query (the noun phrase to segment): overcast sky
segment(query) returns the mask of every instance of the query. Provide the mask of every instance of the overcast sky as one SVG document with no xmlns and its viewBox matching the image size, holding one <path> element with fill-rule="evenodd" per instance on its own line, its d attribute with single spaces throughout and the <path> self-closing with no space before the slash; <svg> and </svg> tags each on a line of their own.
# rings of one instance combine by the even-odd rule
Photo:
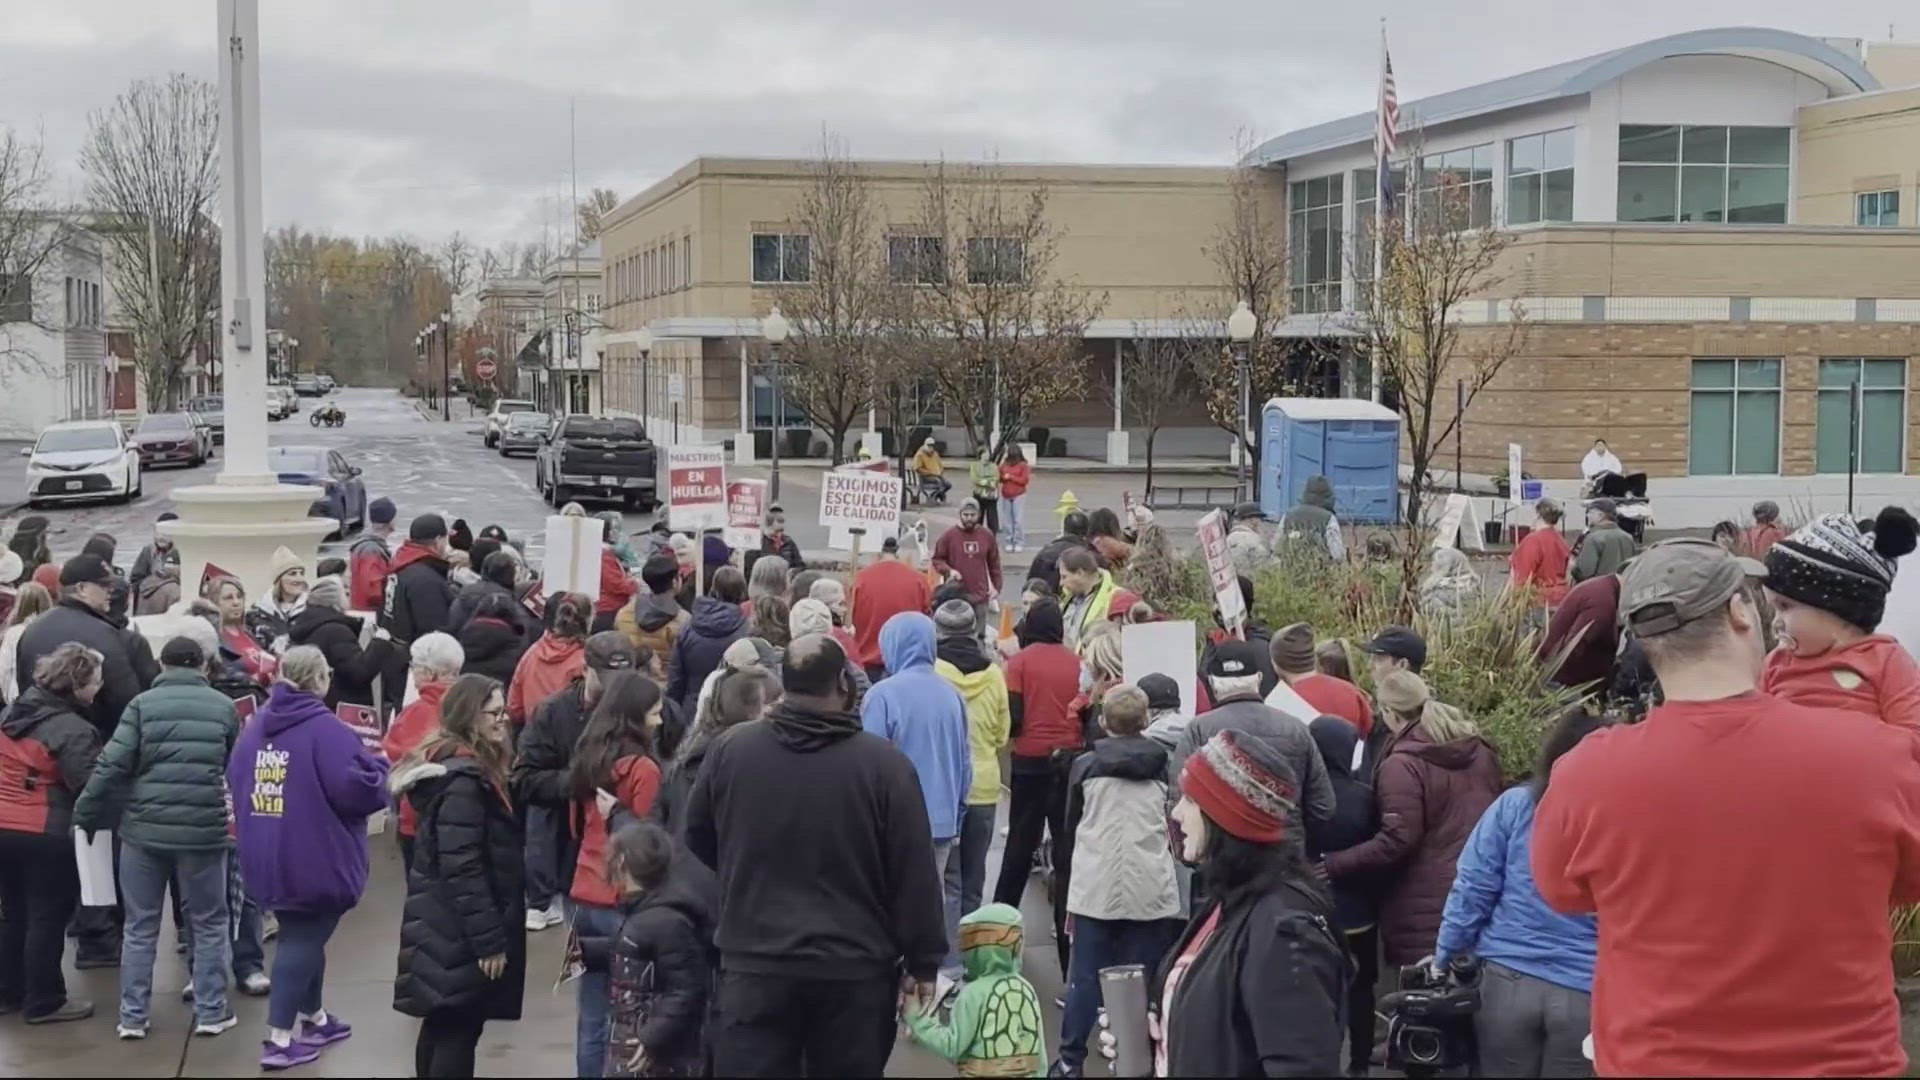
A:
<svg viewBox="0 0 1920 1080">
<path fill-rule="evenodd" d="M 1767 25 L 1816 35 L 1884 39 L 1905 8 L 1901 40 L 1920 40 L 1920 12 L 1897 0 L 1721 0 L 1451 4 L 1261 0 L 444 0 L 261 0 L 267 217 L 347 234 L 406 233 L 430 242 L 460 228 L 483 242 L 536 239 L 568 185 L 568 101 L 577 102 L 579 187 L 608 186 L 627 197 L 697 155 L 803 156 L 829 128 L 859 157 L 974 157 L 1081 162 L 1205 163 L 1229 161 L 1238 131 L 1262 138 L 1373 106 L 1380 17 L 1385 14 L 1403 100 L 1683 30 L 1722 25 Z M 71 191 L 79 185 L 72 163 L 89 111 L 106 105 L 130 80 L 180 70 L 215 78 L 215 0 L 0 0 L 0 123 L 42 130 Z"/>
</svg>

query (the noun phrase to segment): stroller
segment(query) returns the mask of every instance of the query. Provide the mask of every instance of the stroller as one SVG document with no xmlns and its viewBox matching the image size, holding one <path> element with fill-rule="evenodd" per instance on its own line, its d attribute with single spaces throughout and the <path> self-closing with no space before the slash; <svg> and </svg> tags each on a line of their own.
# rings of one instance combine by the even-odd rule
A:
<svg viewBox="0 0 1920 1080">
<path fill-rule="evenodd" d="M 1644 473 L 1622 474 L 1604 471 L 1596 474 L 1587 481 L 1582 492 L 1583 505 L 1597 498 L 1612 499 L 1616 504 L 1618 525 L 1632 537 L 1636 544 L 1644 543 L 1643 536 L 1647 526 L 1654 523 L 1653 511 L 1647 496 L 1647 478 Z"/>
</svg>

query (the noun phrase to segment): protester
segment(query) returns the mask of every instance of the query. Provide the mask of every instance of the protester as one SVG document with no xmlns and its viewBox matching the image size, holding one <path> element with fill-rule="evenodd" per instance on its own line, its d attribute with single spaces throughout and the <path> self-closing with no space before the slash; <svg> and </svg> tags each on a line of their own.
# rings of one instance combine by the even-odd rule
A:
<svg viewBox="0 0 1920 1080">
<path fill-rule="evenodd" d="M 57 594 L 59 587 L 59 578 L 60 564 L 48 562 L 40 565 L 30 573 L 30 580 L 39 584 L 50 592 Z"/>
<path fill-rule="evenodd" d="M 1316 474 L 1306 479 L 1299 501 L 1283 516 L 1276 533 L 1274 546 L 1277 554 L 1295 548 L 1342 562 L 1346 559 L 1345 543 L 1335 511 L 1334 492 L 1326 476 Z"/>
<path fill-rule="evenodd" d="M 612 629 L 617 613 L 632 601 L 639 590 L 616 548 L 616 542 L 622 539 L 619 525 L 601 518 L 602 540 L 600 548 L 600 566 L 599 593 L 594 605 L 594 612 L 591 624 L 594 633 Z"/>
<path fill-rule="evenodd" d="M 875 1076 L 883 1074 L 894 1041 L 896 1008 L 905 991 L 907 1009 L 927 1007 L 947 943 L 927 809 L 912 762 L 883 739 L 865 732 L 851 711 L 843 651 L 830 637 L 811 635 L 794 641 L 783 664 L 784 697 L 765 723 L 743 724 L 712 745 L 688 806 L 688 849 L 718 874 L 720 900 L 715 941 L 721 954 L 712 1039 L 714 1074 L 731 1076 Z"/>
<path fill-rule="evenodd" d="M 1361 871 L 1331 883 L 1334 925 L 1344 939 L 1352 967 L 1346 1004 L 1346 1027 L 1349 1049 L 1347 1076 L 1368 1076 L 1376 1023 L 1374 990 L 1378 977 L 1379 951 L 1378 912 L 1383 876 Z M 1327 715 L 1313 719 L 1308 727 L 1330 778 L 1337 804 L 1333 816 L 1318 832 L 1318 841 L 1308 855 L 1316 859 L 1361 845 L 1377 833 L 1381 819 L 1373 787 L 1357 777 L 1356 754 L 1362 742 L 1354 726 L 1337 716 Z"/>
<path fill-rule="evenodd" d="M 1353 685 L 1358 685 L 1354 675 L 1350 643 L 1345 639 L 1332 639 L 1319 642 L 1315 650 L 1315 667 L 1318 672 Z"/>
<path fill-rule="evenodd" d="M 1563 603 L 1554 611 L 1536 652 L 1553 683 L 1567 688 L 1595 685 L 1605 687 L 1612 683 L 1619 647 L 1615 614 L 1620 601 L 1621 579 L 1618 574 L 1610 574 L 1580 582 L 1569 590 Z"/>
<path fill-rule="evenodd" d="M 1229 529 L 1226 536 L 1227 555 L 1236 575 L 1250 579 L 1274 563 L 1274 554 L 1262 531 L 1264 516 L 1259 504 L 1251 501 L 1243 501 L 1232 508 L 1229 517 Z"/>
<path fill-rule="evenodd" d="M 88 713 L 102 741 L 111 736 L 127 703 L 150 685 L 159 670 L 144 636 L 125 633 L 107 618 L 108 595 L 114 579 L 108 567 L 94 555 L 82 554 L 68 560 L 61 568 L 59 601 L 54 607 L 28 624 L 17 645 L 17 677 L 23 682 L 35 670 L 38 660 L 70 641 L 84 644 L 101 654 L 103 687 L 92 699 Z M 117 942 L 111 952 L 118 955 Z"/>
<path fill-rule="evenodd" d="M 1362 739 L 1370 732 L 1372 725 L 1372 703 L 1365 693 L 1351 682 L 1318 671 L 1314 630 L 1310 625 L 1302 623 L 1283 628 L 1273 639 L 1270 653 L 1274 668 L 1291 689 L 1313 709 L 1313 716 L 1331 715 L 1347 721 Z"/>
<path fill-rule="evenodd" d="M 293 618 L 303 610 L 307 600 L 306 564 L 287 547 L 282 546 L 274 552 L 269 565 L 270 584 L 266 593 L 257 599 L 247 613 L 247 624 L 250 635 L 276 654 L 283 654 L 289 646 L 288 639 Z"/>
<path fill-rule="evenodd" d="M 1481 586 L 1480 578 L 1465 554 L 1456 548 L 1444 547 L 1433 552 L 1428 573 L 1421 582 L 1420 593 L 1421 610 L 1430 619 L 1451 619 L 1464 614 L 1478 599 Z"/>
<path fill-rule="evenodd" d="M 748 570 L 747 605 L 742 609 L 750 615 L 753 604 L 766 597 L 785 598 L 788 592 L 791 567 L 784 559 L 777 556 L 756 556 Z"/>
<path fill-rule="evenodd" d="M 1509 587 L 1515 590 L 1532 589 L 1537 601 L 1552 609 L 1564 600 L 1569 586 L 1567 577 L 1570 552 L 1560 529 L 1563 511 L 1559 503 L 1549 498 L 1542 498 L 1534 504 L 1536 523 L 1519 542 L 1509 557 Z"/>
<path fill-rule="evenodd" d="M 1710 539 L 1725 550 L 1737 554 L 1741 553 L 1742 529 L 1732 521 L 1723 519 L 1713 525 L 1710 531 Z"/>
<path fill-rule="evenodd" d="M 1185 729 L 1169 763 L 1172 775 L 1179 776 L 1187 758 L 1220 732 L 1234 731 L 1270 746 L 1286 764 L 1289 776 L 1299 777 L 1304 796 L 1295 802 L 1303 813 L 1309 843 L 1319 824 L 1330 819 L 1336 807 L 1329 777 L 1311 736 L 1303 722 L 1264 703 L 1259 693 L 1258 651 L 1247 642 L 1227 641 L 1216 649 L 1202 674 L 1208 684 L 1215 707 L 1197 717 Z"/>
<path fill-rule="evenodd" d="M 462 675 L 445 691 L 437 730 L 395 765 L 388 785 L 420 824 L 415 857 L 408 868 L 394 991 L 395 1010 L 422 1019 L 415 1046 L 416 1077 L 473 1077 L 476 1047 L 488 1020 L 519 1020 L 526 978 L 526 940 L 520 917 L 525 886 L 521 836 L 508 791 L 509 729 L 501 685 L 485 675 Z"/>
<path fill-rule="evenodd" d="M 956 998 L 945 1024 L 935 1010 L 906 1010 L 903 1018 L 914 1039 L 935 1054 L 954 1063 L 963 1077 L 1037 1077 L 1048 1075 L 1043 1021 L 1038 993 L 1023 975 L 1024 927 L 1020 910 L 1009 905 L 991 904 L 968 913 L 960 920 L 958 944 L 966 977 L 965 987 Z"/>
<path fill-rule="evenodd" d="M 486 675 L 505 686 L 509 686 L 520 662 L 531 647 L 514 623 L 519 615 L 531 616 L 510 594 L 489 593 L 481 600 L 474 613 L 459 629 L 457 639 L 465 657 L 463 672 Z"/>
<path fill-rule="evenodd" d="M 713 931 L 718 898 L 713 873 L 689 856 L 678 856 L 673 840 L 660 827 L 648 822 L 629 822 L 611 835 L 607 869 L 622 899 L 622 921 L 611 950 L 609 1042 L 605 1054 L 605 1075 L 678 1077 L 706 1075 L 707 1049 L 705 1034 L 713 981 Z"/>
<path fill-rule="evenodd" d="M 392 560 L 388 586 L 380 621 L 391 633 L 396 642 L 406 646 L 418 637 L 433 631 L 451 632 L 451 609 L 455 594 L 449 575 L 447 526 L 440 514 L 419 515 L 411 522 L 407 541 L 402 544 Z"/>
<path fill-rule="evenodd" d="M 253 635 L 247 621 L 248 607 L 244 587 L 236 577 L 217 577 L 209 585 L 210 600 L 215 603 L 219 614 L 219 635 L 224 659 L 229 659 L 229 667 L 238 667 L 237 675 L 244 674 L 244 679 L 235 678 L 236 683 L 246 683 L 263 690 L 271 685 L 278 671 L 279 660 L 270 650 L 269 643 L 261 641 Z"/>
<path fill-rule="evenodd" d="M 955 687 L 965 704 L 972 779 L 965 795 L 955 847 L 946 864 L 944 883 L 949 925 L 958 926 L 961 915 L 979 908 L 984 892 L 987 857 L 992 844 L 1001 784 L 1000 755 L 1008 743 L 1011 721 L 1008 689 L 1004 672 L 989 659 L 973 629 L 971 610 L 951 601 L 934 616 L 937 630 L 935 671 Z M 957 944 L 951 943 L 943 975 L 956 979 L 962 960 Z"/>
<path fill-rule="evenodd" d="M 831 613 L 824 603 L 809 597 L 794 603 L 788 614 L 788 633 L 782 640 L 783 645 L 811 633 L 827 634 L 841 640 L 834 627 Z M 848 672 L 855 691 L 854 708 L 858 709 L 862 707 L 871 682 L 863 668 L 849 659 Z M 944 626 L 941 631 L 941 642 L 945 641 L 946 632 Z M 972 618 L 971 607 L 966 612 L 968 619 Z M 968 630 L 973 626 L 969 620 Z M 978 644 L 978 637 L 973 640 Z"/>
<path fill-rule="evenodd" d="M 733 565 L 733 553 L 722 537 L 720 529 L 708 529 L 701 542 L 701 555 L 707 592 L 711 596 L 719 569 Z M 691 609 L 691 602 L 683 599 L 683 605 Z M 683 575 L 690 585 L 693 575 Z"/>
<path fill-rule="evenodd" d="M 162 647 L 162 671 L 152 687 L 131 700 L 72 811 L 75 826 L 83 831 L 112 830 L 120 840 L 118 878 L 125 915 L 120 972 L 119 1038 L 139 1039 L 147 1036 L 155 950 L 164 898 L 171 882 L 184 901 L 183 936 L 189 936 L 196 1035 L 214 1036 L 238 1024 L 226 996 L 229 912 L 226 790 L 221 782 L 239 729 L 231 699 L 210 686 L 205 675 L 207 656 L 193 639 L 178 636 Z"/>
<path fill-rule="evenodd" d="M 672 554 L 655 554 L 644 563 L 639 576 L 647 589 L 617 614 L 614 628 L 625 634 L 636 649 L 644 646 L 661 658 L 670 657 L 675 641 L 692 617 L 679 603 L 675 595 L 680 576 L 680 568 Z"/>
<path fill-rule="evenodd" d="M 387 665 L 394 648 L 390 634 L 383 628 L 375 628 L 366 647 L 361 646 L 362 620 L 346 614 L 342 609 L 346 601 L 344 587 L 338 579 L 329 577 L 316 580 L 306 593 L 306 603 L 290 622 L 288 637 L 290 645 L 311 645 L 323 652 L 332 675 L 326 697 L 329 709 L 343 702 L 371 707 L 374 703 L 373 684 Z"/>
<path fill-rule="evenodd" d="M 385 732 L 382 743 L 383 753 L 390 763 L 399 763 L 441 728 L 442 701 L 453 682 L 460 677 L 465 660 L 464 651 L 456 639 L 441 631 L 422 636 L 411 645 L 409 674 L 418 696 L 398 713 Z M 416 820 L 412 802 L 404 797 L 397 800 L 397 836 L 404 868 L 412 865 L 416 833 Z"/>
<path fill-rule="evenodd" d="M 96 557 L 107 567 L 110 577 L 108 588 L 109 598 L 105 613 L 109 621 L 117 627 L 126 629 L 131 611 L 131 589 L 124 571 L 116 564 L 117 539 L 113 534 L 105 532 L 94 532 L 82 546 L 82 553 Z"/>
<path fill-rule="evenodd" d="M 1611 499 L 1601 498 L 1589 501 L 1587 511 L 1588 529 L 1578 542 L 1573 565 L 1569 572 L 1569 580 L 1576 584 L 1594 578 L 1617 573 L 1636 552 L 1635 541 L 1617 524 L 1617 504 Z"/>
<path fill-rule="evenodd" d="M 457 634 L 492 597 L 507 601 L 502 611 L 509 626 L 525 645 L 538 639 L 542 629 L 538 619 L 519 601 L 517 593 L 519 566 L 518 558 L 511 549 L 496 549 L 485 555 L 484 562 L 475 565 L 482 572 L 478 580 L 460 590 L 449 610 L 446 632 Z M 476 540 L 475 549 L 496 546 L 492 540 Z"/>
<path fill-rule="evenodd" d="M 40 567 L 52 563 L 52 557 L 48 542 L 49 519 L 43 515 L 31 514 L 17 521 L 13 534 L 8 539 L 8 548 L 22 558 L 22 576 L 32 576 Z"/>
<path fill-rule="evenodd" d="M 672 761 L 664 770 L 660 795 L 655 804 L 654 818 L 678 840 L 684 840 L 687 803 L 715 739 L 732 727 L 760 719 L 781 696 L 779 678 L 756 663 L 736 670 L 726 670 L 720 673 Z"/>
<path fill-rule="evenodd" d="M 1104 623 L 1114 595 L 1118 588 L 1110 573 L 1101 567 L 1092 549 L 1071 549 L 1064 552 L 1059 558 L 1059 581 L 1063 602 L 1063 621 L 1066 645 L 1077 648 L 1081 638 L 1095 627 Z"/>
<path fill-rule="evenodd" d="M 4 623 L 11 615 L 18 598 L 23 564 L 18 554 L 6 549 L 0 549 L 0 623 Z"/>
<path fill-rule="evenodd" d="M 990 447 L 982 444 L 977 459 L 969 465 L 970 495 L 979 507 L 981 518 L 987 530 L 997 538 L 1000 532 L 999 506 L 1001 491 L 1000 466 L 994 461 Z"/>
<path fill-rule="evenodd" d="M 885 671 L 880 645 L 880 630 L 893 616 L 906 611 L 925 613 L 931 611 L 931 588 L 925 577 L 899 559 L 896 541 L 891 538 L 883 544 L 879 558 L 856 574 L 854 583 L 851 616 L 856 648 L 853 657 L 874 681 L 884 677 Z"/>
<path fill-rule="evenodd" d="M 746 634 L 746 618 L 740 607 L 747 597 L 747 584 L 739 570 L 729 566 L 716 571 L 712 584 L 712 595 L 696 600 L 688 624 L 676 638 L 669 660 L 667 695 L 688 715 L 697 715 L 697 698 L 709 675 L 718 667 L 727 647 Z M 784 591 L 784 583 L 775 593 Z"/>
<path fill-rule="evenodd" d="M 1594 976 L 1592 1039 L 1596 1071 L 1603 1075 L 1898 1076 L 1906 1065 L 1892 966 L 1894 947 L 1888 909 L 1920 902 L 1920 771 L 1912 733 L 1853 712 L 1801 706 L 1757 690 L 1766 649 L 1744 564 L 1708 541 L 1684 538 L 1651 545 L 1624 573 L 1622 621 L 1644 645 L 1666 697 L 1642 722 L 1598 731 L 1557 761 L 1535 815 L 1530 863 L 1541 895 L 1557 912 L 1594 914 L 1603 929 Z M 1729 918 L 1729 897 L 1752 900 L 1740 918 Z"/>
<path fill-rule="evenodd" d="M 1088 533 L 1090 527 L 1088 517 L 1084 512 L 1073 510 L 1062 517 L 1062 534 L 1043 546 L 1033 559 L 1029 569 L 1029 577 L 1043 580 L 1057 595 L 1062 589 L 1059 561 L 1066 552 L 1073 549 L 1093 550 Z"/>
<path fill-rule="evenodd" d="M 1148 1000 L 1158 1006 L 1160 1036 L 1156 1041 L 1156 1076 L 1327 1076 L 1339 1071 L 1344 966 L 1343 947 L 1329 928 L 1332 906 L 1305 860 L 1301 839 L 1290 823 L 1298 818 L 1296 781 L 1287 761 L 1262 741 L 1228 731 L 1211 738 L 1181 766 L 1181 798 L 1172 813 L 1181 833 L 1182 857 L 1198 866 L 1208 883 L 1209 903 L 1195 910 L 1186 930 L 1157 972 Z"/>
<path fill-rule="evenodd" d="M 1325 869 L 1336 883 L 1355 873 L 1394 874 L 1383 894 L 1379 922 L 1385 960 L 1391 965 L 1408 965 L 1432 955 L 1459 854 L 1476 823 L 1501 790 L 1501 776 L 1496 752 L 1460 710 L 1432 699 L 1424 680 L 1410 671 L 1394 671 L 1376 684 L 1386 726 L 1393 732 L 1374 776 L 1382 828 L 1371 840 L 1327 856 Z"/>
<path fill-rule="evenodd" d="M 0 942 L 0 1006 L 20 1011 L 28 1025 L 84 1020 L 94 1015 L 93 1003 L 68 997 L 62 970 L 66 928 L 79 903 L 80 893 L 72 826 L 75 801 L 87 785 L 101 739 L 87 713 L 104 684 L 103 659 L 99 651 L 77 642 L 66 642 L 35 660 L 31 682 L 0 718 L 0 774 L 10 794 L 0 804 Z"/>
<path fill-rule="evenodd" d="M 827 607 L 832 620 L 831 634 L 842 646 L 858 667 L 855 636 L 848 626 L 850 615 L 847 604 L 846 588 L 838 578 L 823 576 L 815 581 L 809 591 L 810 598 L 819 601 Z"/>
<path fill-rule="evenodd" d="M 967 600 L 973 605 L 976 621 L 976 634 L 984 630 L 987 606 L 998 598 L 1003 582 L 999 547 L 993 531 L 980 523 L 980 503 L 970 498 L 960 506 L 958 523 L 941 534 L 931 554 L 931 562 L 935 571 L 951 579 L 956 578 L 964 586 Z"/>
<path fill-rule="evenodd" d="M 1107 568 L 1117 571 L 1123 569 L 1132 553 L 1132 545 L 1124 538 L 1118 515 L 1111 508 L 1099 507 L 1088 514 L 1088 533 L 1091 545 Z"/>
<path fill-rule="evenodd" d="M 952 483 L 944 477 L 944 464 L 934 439 L 929 435 L 911 458 L 911 466 L 918 482 L 937 500 L 946 500 Z"/>
<path fill-rule="evenodd" d="M 378 497 L 369 502 L 366 510 L 368 523 L 365 531 L 349 549 L 350 601 L 354 610 L 380 611 L 383 606 L 393 555 L 393 538 L 396 507 L 390 498 Z"/>
<path fill-rule="evenodd" d="M 275 1070 L 314 1062 L 324 1046 L 350 1037 L 352 1027 L 328 1013 L 323 1004 L 326 945 L 344 913 L 357 906 L 368 877 L 367 817 L 386 807 L 388 763 L 326 707 L 329 677 L 324 655 L 311 645 L 289 649 L 266 705 L 241 731 L 226 773 L 235 813 L 242 874 L 246 890 L 280 925 L 260 1067 Z"/>
<path fill-rule="evenodd" d="M 584 664 L 584 649 L 591 617 L 592 600 L 583 594 L 563 592 L 547 604 L 552 613 L 551 626 L 534 645 L 523 654 L 514 671 L 507 697 L 510 718 L 517 729 L 525 724 L 534 709 L 577 679 Z"/>
<path fill-rule="evenodd" d="M 455 518 L 452 523 L 448 536 L 448 546 L 451 550 L 464 552 L 470 551 L 474 538 L 469 525 L 463 518 Z"/>
<path fill-rule="evenodd" d="M 764 596 L 753 607 L 748 623 L 747 633 L 766 642 L 776 650 L 784 649 L 791 639 L 790 624 L 791 612 L 786 596 Z"/>
<path fill-rule="evenodd" d="M 1565 713 L 1543 744 L 1530 782 L 1503 792 L 1476 824 L 1459 858 L 1456 878 L 1447 899 L 1433 963 L 1441 971 L 1455 955 L 1473 955 L 1483 961 L 1481 1008 L 1474 1018 L 1481 1077 L 1586 1076 L 1593 1071 L 1581 1047 L 1590 1030 L 1590 998 L 1598 936 L 1596 922 L 1590 915 L 1562 915 L 1549 908 L 1535 886 L 1530 853 L 1536 807 L 1549 786 L 1554 765 L 1587 736 L 1605 727 L 1605 721 L 1581 707 Z"/>
<path fill-rule="evenodd" d="M 1158 742 L 1167 750 L 1172 750 L 1191 716 L 1183 711 L 1180 686 L 1173 678 L 1161 673 L 1152 673 L 1141 677 L 1136 684 L 1146 697 L 1149 710 L 1149 722 L 1144 734 Z M 1170 784 L 1174 778 L 1169 774 L 1162 775 Z"/>
<path fill-rule="evenodd" d="M 1822 515 L 1769 548 L 1765 561 L 1765 586 L 1783 633 L 1783 646 L 1769 653 L 1760 684 L 1762 691 L 1808 707 L 1845 709 L 1870 715 L 1889 723 L 1920 728 L 1920 667 L 1894 637 L 1874 632 L 1880 624 L 1900 558 L 1914 551 L 1917 527 L 1912 515 L 1898 506 L 1882 509 L 1871 532 L 1861 533 L 1853 520 L 1838 514 Z"/>
<path fill-rule="evenodd" d="M 1770 500 L 1763 500 L 1755 503 L 1752 509 L 1753 525 L 1741 533 L 1738 543 L 1737 553 L 1753 559 L 1764 559 L 1774 544 L 1787 537 L 1786 530 L 1778 523 L 1779 509 L 1776 503 Z"/>
<path fill-rule="evenodd" d="M 150 570 L 133 589 L 133 614 L 141 616 L 163 614 L 181 598 L 181 589 L 179 575 L 180 569 L 177 559 L 169 560 L 156 560 Z"/>
<path fill-rule="evenodd" d="M 1148 721 L 1147 696 L 1136 687 L 1121 685 L 1108 690 L 1101 699 L 1100 724 L 1107 736 L 1076 760 L 1069 774 L 1064 840 L 1065 908 L 1071 918 L 1072 952 L 1056 1073 L 1078 1076 L 1102 999 L 1100 970 L 1133 963 L 1152 971 L 1180 932 L 1180 903 L 1167 829 L 1167 750 L 1142 734 Z"/>
<path fill-rule="evenodd" d="M 38 583 L 29 582 L 21 587 L 16 602 L 6 620 L 6 629 L 0 637 L 0 700 L 11 704 L 21 693 L 17 664 L 19 643 L 28 625 L 53 606 L 52 594 Z"/>
<path fill-rule="evenodd" d="M 790 569 L 804 569 L 805 563 L 797 544 L 788 532 L 785 512 L 779 505 L 772 505 L 764 518 L 760 551 L 764 553 L 780 557 Z"/>
<path fill-rule="evenodd" d="M 1000 510 L 1003 519 L 1006 550 L 1017 553 L 1023 551 L 1025 543 L 1024 512 L 1027 491 L 1031 481 L 1031 469 L 1019 444 L 1010 442 L 1006 445 L 1002 462 L 999 466 Z"/>
</svg>

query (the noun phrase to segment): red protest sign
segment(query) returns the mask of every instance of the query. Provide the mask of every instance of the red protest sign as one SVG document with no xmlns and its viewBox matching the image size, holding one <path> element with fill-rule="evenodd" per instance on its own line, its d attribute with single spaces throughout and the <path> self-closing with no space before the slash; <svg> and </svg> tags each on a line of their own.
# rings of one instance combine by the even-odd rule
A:
<svg viewBox="0 0 1920 1080">
<path fill-rule="evenodd" d="M 668 450 L 668 497 L 670 526 L 675 529 L 690 530 L 724 527 L 727 523 L 725 456 L 722 446 L 672 446 Z"/>
<path fill-rule="evenodd" d="M 1206 563 L 1211 585 L 1224 625 L 1237 630 L 1246 613 L 1244 599 L 1240 591 L 1237 577 L 1229 558 L 1226 539 L 1227 528 L 1225 514 L 1217 509 L 1204 516 L 1197 525 L 1197 534 Z"/>
<path fill-rule="evenodd" d="M 723 533 L 723 538 L 729 547 L 737 549 L 757 549 L 762 542 L 761 526 L 767 507 L 767 481 L 756 479 L 731 480 L 726 486 L 727 521 Z"/>
</svg>

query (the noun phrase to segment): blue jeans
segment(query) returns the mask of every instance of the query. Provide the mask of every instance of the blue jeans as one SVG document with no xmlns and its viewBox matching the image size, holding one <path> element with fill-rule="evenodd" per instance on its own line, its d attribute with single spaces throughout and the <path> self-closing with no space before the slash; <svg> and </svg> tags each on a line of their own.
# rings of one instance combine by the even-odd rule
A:
<svg viewBox="0 0 1920 1080">
<path fill-rule="evenodd" d="M 1026 494 L 1011 496 L 1003 494 L 999 502 L 999 507 L 1004 540 L 1007 545 L 1016 547 L 1024 545 L 1025 537 L 1024 530 L 1023 511 Z"/>
<path fill-rule="evenodd" d="M 323 1007 L 322 994 L 326 962 L 325 949 L 342 916 L 339 912 L 308 912 L 278 911 L 279 937 L 272 970 L 267 1022 L 269 1027 L 278 1030 L 292 1030 L 300 1017 L 317 1014 Z"/>
<path fill-rule="evenodd" d="M 610 970 L 604 958 L 599 966 L 589 965 L 578 981 L 578 998 L 576 1036 L 576 1076 L 586 1078 L 596 1078 L 602 1076 L 610 1035 Z M 572 902 L 568 905 L 575 932 L 582 936 L 613 936 L 619 933 L 623 920 L 619 909 Z"/>
<path fill-rule="evenodd" d="M 1143 965 L 1150 978 L 1163 957 L 1177 940 L 1182 928 L 1177 920 L 1169 919 L 1145 921 L 1096 919 L 1072 914 L 1071 970 L 1061 1028 L 1061 1043 L 1058 1058 L 1061 1063 L 1077 1072 L 1087 1053 L 1086 1043 L 1095 1025 L 1102 1000 L 1099 973 L 1104 968 L 1133 964 Z"/>
<path fill-rule="evenodd" d="M 227 852 L 223 849 L 172 851 L 122 842 L 119 869 L 125 919 L 121 949 L 119 1022 L 135 1029 L 146 1026 L 151 998 L 153 968 L 159 928 L 170 879 L 178 882 L 191 935 L 191 964 L 196 1021 L 211 1022 L 227 1015 L 226 974 L 229 958 L 227 887 Z"/>
<path fill-rule="evenodd" d="M 957 945 L 958 920 L 981 906 L 984 889 L 985 863 L 992 841 L 997 809 L 995 804 L 969 805 L 964 807 L 960 833 L 947 861 L 944 876 L 944 895 L 949 936 L 949 950 L 943 967 L 950 973 L 961 968 Z"/>
<path fill-rule="evenodd" d="M 556 897 L 565 895 L 557 878 L 556 854 L 554 850 L 555 826 L 555 808 L 530 804 L 527 809 L 524 857 L 528 909 L 546 909 Z"/>
</svg>

